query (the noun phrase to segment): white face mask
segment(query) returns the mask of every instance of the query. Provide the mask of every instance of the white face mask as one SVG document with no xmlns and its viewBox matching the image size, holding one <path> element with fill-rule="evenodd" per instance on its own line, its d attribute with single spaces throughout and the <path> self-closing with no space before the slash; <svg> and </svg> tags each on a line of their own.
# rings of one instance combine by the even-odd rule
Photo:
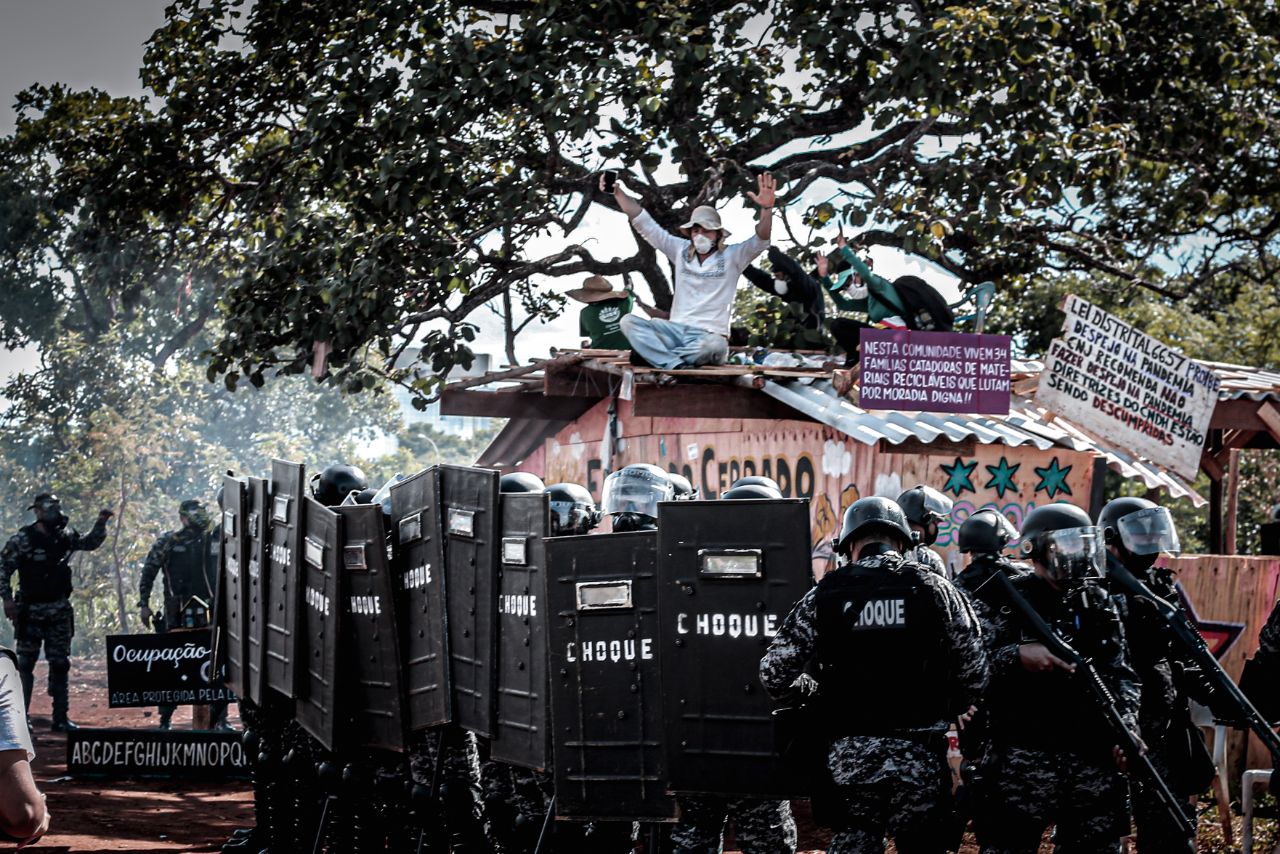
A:
<svg viewBox="0 0 1280 854">
<path fill-rule="evenodd" d="M 710 252 L 714 246 L 712 241 L 708 236 L 701 234 L 693 236 L 692 240 L 695 250 L 700 254 L 705 254 Z"/>
<path fill-rule="evenodd" d="M 775 293 L 780 296 L 785 295 L 788 291 L 788 284 L 786 279 L 774 279 Z"/>
</svg>

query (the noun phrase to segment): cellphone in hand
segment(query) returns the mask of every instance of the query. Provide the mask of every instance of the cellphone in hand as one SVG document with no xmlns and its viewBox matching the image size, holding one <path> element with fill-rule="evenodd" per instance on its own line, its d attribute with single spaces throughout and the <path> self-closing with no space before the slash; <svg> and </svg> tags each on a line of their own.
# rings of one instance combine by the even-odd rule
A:
<svg viewBox="0 0 1280 854">
<path fill-rule="evenodd" d="M 616 184 L 618 173 L 616 170 L 607 170 L 603 172 L 604 180 L 604 190 L 607 194 L 611 194 L 615 192 Z"/>
</svg>

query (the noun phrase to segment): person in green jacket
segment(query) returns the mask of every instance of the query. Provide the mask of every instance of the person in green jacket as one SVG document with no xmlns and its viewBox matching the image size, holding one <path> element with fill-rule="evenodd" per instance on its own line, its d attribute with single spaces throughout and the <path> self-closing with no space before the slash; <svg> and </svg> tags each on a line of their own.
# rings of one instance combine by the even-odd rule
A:
<svg viewBox="0 0 1280 854">
<path fill-rule="evenodd" d="M 632 347 L 621 330 L 621 321 L 637 304 L 653 317 L 668 317 L 666 313 L 641 301 L 629 290 L 615 291 L 602 276 L 591 276 L 584 281 L 581 287 L 567 292 L 567 296 L 585 304 L 579 315 L 580 333 L 585 339 L 584 346 L 594 349 L 628 350 Z"/>
</svg>

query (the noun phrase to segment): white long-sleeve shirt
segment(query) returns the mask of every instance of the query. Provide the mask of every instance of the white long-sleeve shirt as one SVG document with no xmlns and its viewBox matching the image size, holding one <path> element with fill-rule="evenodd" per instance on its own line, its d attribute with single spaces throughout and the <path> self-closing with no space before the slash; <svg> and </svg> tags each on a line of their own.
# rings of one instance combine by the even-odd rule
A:
<svg viewBox="0 0 1280 854">
<path fill-rule="evenodd" d="M 728 337 L 731 312 L 738 280 L 748 265 L 769 246 L 769 241 L 762 239 L 753 231 L 748 239 L 713 252 L 702 262 L 692 251 L 689 239 L 669 233 L 656 223 L 648 212 L 643 210 L 631 222 L 641 237 L 670 260 L 675 269 L 670 320 Z"/>
</svg>

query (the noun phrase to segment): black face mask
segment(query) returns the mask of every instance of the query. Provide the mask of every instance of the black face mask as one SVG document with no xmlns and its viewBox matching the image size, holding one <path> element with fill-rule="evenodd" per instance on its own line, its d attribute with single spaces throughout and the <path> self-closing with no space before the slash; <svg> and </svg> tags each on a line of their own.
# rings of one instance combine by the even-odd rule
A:
<svg viewBox="0 0 1280 854">
<path fill-rule="evenodd" d="M 657 530 L 656 520 L 646 514 L 632 513 L 618 513 L 613 516 L 612 530 L 617 533 L 651 530 Z"/>
<path fill-rule="evenodd" d="M 36 512 L 37 520 L 49 528 L 56 531 L 64 529 L 68 523 L 68 518 L 62 513 L 60 504 L 56 503 L 49 503 L 37 508 Z"/>
<path fill-rule="evenodd" d="M 1120 546 L 1119 550 L 1121 557 L 1121 561 L 1125 567 L 1135 574 L 1144 574 L 1153 567 L 1160 556 L 1158 553 L 1143 555 L 1139 555 L 1131 553 L 1126 549 Z"/>
</svg>

